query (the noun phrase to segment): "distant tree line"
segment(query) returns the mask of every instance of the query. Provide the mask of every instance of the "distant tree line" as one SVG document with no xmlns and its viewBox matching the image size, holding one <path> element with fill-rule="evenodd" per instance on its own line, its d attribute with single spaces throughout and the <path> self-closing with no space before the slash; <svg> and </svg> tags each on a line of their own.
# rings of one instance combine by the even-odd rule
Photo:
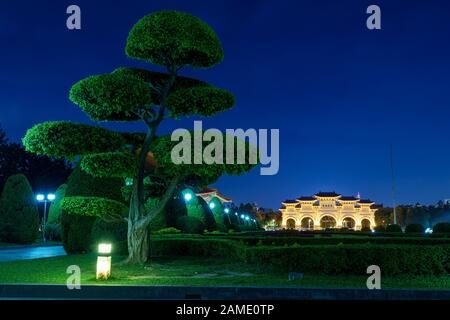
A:
<svg viewBox="0 0 450 320">
<path fill-rule="evenodd" d="M 280 227 L 282 220 L 282 214 L 278 211 L 274 211 L 273 209 L 260 207 L 254 203 L 242 203 L 238 206 L 233 206 L 232 209 L 233 210 L 240 213 L 244 213 L 248 214 L 251 218 L 255 218 L 260 226 L 271 226 Z"/>
<path fill-rule="evenodd" d="M 21 144 L 15 143 L 9 141 L 5 132 L 0 123 L 0 192 L 2 191 L 7 179 L 11 176 L 17 174 L 21 174 L 25 175 L 31 185 L 32 189 L 36 192 L 53 192 L 63 183 L 64 183 L 72 171 L 72 167 L 67 161 L 54 159 L 46 156 L 33 154 L 26 152 Z"/>
<path fill-rule="evenodd" d="M 400 205 L 396 207 L 396 216 L 397 224 L 403 227 L 413 224 L 420 224 L 426 228 L 430 228 L 436 224 L 442 222 L 450 222 L 450 205 L 441 201 L 434 205 L 427 206 L 419 204 L 413 205 Z M 394 223 L 394 217 L 393 208 L 379 208 L 375 214 L 375 218 L 377 226 L 386 226 Z"/>
</svg>

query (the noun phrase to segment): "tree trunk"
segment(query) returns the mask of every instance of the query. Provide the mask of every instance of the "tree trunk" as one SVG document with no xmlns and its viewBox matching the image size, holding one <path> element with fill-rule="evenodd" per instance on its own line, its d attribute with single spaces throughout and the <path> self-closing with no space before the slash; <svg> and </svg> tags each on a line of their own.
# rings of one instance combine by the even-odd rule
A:
<svg viewBox="0 0 450 320">
<path fill-rule="evenodd" d="M 149 239 L 148 228 L 139 223 L 134 223 L 130 220 L 128 223 L 128 255 L 127 264 L 143 264 L 147 262 L 149 254 Z"/>
<path fill-rule="evenodd" d="M 149 259 L 150 242 L 148 226 L 152 218 L 151 214 L 146 215 L 144 205 L 144 189 L 145 167 L 149 147 L 154 139 L 158 126 L 164 118 L 166 108 L 165 104 L 165 100 L 171 87 L 173 86 L 176 76 L 176 67 L 170 67 L 170 76 L 167 83 L 162 90 L 160 101 L 160 109 L 157 118 L 152 121 L 142 116 L 142 120 L 147 124 L 148 130 L 143 145 L 141 149 L 139 169 L 137 176 L 133 180 L 133 189 L 130 201 L 130 205 L 128 221 L 128 233 L 127 237 L 128 243 L 128 257 L 125 263 L 132 264 L 143 264 Z M 174 179 L 162 200 L 160 206 L 155 212 L 162 210 L 173 192 L 176 186 Z"/>
<path fill-rule="evenodd" d="M 127 241 L 128 245 L 128 257 L 125 263 L 132 264 L 142 264 L 147 262 L 149 254 L 149 241 L 147 225 L 143 223 L 144 207 L 139 198 L 139 186 L 138 179 L 134 179 L 133 184 L 133 189 L 130 201 L 130 205 L 128 223 Z"/>
</svg>

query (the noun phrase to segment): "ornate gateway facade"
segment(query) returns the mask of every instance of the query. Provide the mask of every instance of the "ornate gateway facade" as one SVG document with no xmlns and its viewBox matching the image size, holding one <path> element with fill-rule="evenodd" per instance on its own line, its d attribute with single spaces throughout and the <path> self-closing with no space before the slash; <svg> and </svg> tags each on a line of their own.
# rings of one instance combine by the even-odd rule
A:
<svg viewBox="0 0 450 320">
<path fill-rule="evenodd" d="M 373 229 L 375 226 L 375 212 L 380 206 L 375 205 L 373 201 L 367 200 L 362 200 L 358 197 L 348 196 L 343 196 L 334 192 L 319 192 L 313 196 L 301 197 L 295 200 L 287 200 L 283 202 L 280 211 L 282 214 L 282 228 L 288 229 L 309 230 L 319 230 L 329 228 L 347 228 L 357 230 L 366 227 Z"/>
</svg>

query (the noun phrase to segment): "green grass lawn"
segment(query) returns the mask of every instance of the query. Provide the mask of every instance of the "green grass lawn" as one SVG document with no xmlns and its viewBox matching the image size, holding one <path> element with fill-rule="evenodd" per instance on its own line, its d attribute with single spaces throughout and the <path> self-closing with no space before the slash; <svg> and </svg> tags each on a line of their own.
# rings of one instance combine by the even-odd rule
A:
<svg viewBox="0 0 450 320">
<path fill-rule="evenodd" d="M 132 266 L 116 265 L 122 258 L 113 256 L 112 278 L 107 281 L 95 281 L 96 255 L 74 255 L 70 256 L 13 262 L 0 263 L 0 283 L 17 283 L 65 284 L 68 276 L 65 271 L 69 265 L 80 265 L 82 279 L 81 284 L 115 284 L 138 285 L 178 285 L 211 286 L 223 285 L 240 286 L 290 286 L 340 288 L 366 288 L 366 276 L 330 276 L 306 274 L 302 280 L 288 281 L 288 274 L 267 274 L 255 272 L 252 266 L 220 259 L 183 257 L 173 258 L 156 258 L 150 263 L 144 266 Z M 382 277 L 382 288 L 450 289 L 450 277 L 407 277 Z"/>
</svg>

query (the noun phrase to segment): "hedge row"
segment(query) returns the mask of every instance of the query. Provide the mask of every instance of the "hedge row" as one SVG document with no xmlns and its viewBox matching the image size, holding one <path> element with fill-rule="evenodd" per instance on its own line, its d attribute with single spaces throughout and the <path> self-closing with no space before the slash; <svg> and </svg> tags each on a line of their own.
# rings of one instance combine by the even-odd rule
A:
<svg viewBox="0 0 450 320">
<path fill-rule="evenodd" d="M 448 258 L 449 250 L 439 246 L 421 246 L 421 247 L 406 245 L 339 245 L 335 246 L 329 245 L 321 246 L 273 247 L 254 247 L 246 251 L 246 262 L 256 267 L 262 266 L 271 270 L 288 272 L 293 271 L 309 273 L 340 274 L 366 274 L 367 266 L 376 265 L 380 267 L 382 274 L 387 275 L 438 275 L 445 274 L 448 267 Z"/>
<path fill-rule="evenodd" d="M 185 239 L 177 238 L 154 238 L 151 242 L 151 251 L 153 256 L 184 256 L 217 257 L 225 257 L 231 260 L 240 260 L 244 258 L 245 247 L 233 241 L 218 239 L 195 239 L 183 238 Z"/>
<path fill-rule="evenodd" d="M 276 246 L 291 246 L 296 244 L 299 245 L 326 245 L 349 244 L 387 244 L 418 245 L 431 245 L 450 244 L 450 238 L 425 238 L 413 237 L 409 238 L 387 237 L 364 237 L 366 238 L 358 237 L 281 237 L 277 238 L 273 237 L 249 237 L 229 236 L 225 239 L 235 240 L 241 242 L 246 245 L 255 246 L 255 245 Z"/>
<path fill-rule="evenodd" d="M 383 275 L 440 275 L 450 271 L 450 245 L 432 246 L 358 244 L 354 245 L 324 245 L 306 246 L 274 247 L 263 246 L 249 247 L 233 241 L 222 239 L 154 238 L 152 242 L 152 255 L 157 256 L 205 256 L 220 257 L 249 264 L 254 269 L 276 272 L 296 272 L 330 274 L 366 274 L 367 267 L 371 265 L 378 265 Z"/>
</svg>

